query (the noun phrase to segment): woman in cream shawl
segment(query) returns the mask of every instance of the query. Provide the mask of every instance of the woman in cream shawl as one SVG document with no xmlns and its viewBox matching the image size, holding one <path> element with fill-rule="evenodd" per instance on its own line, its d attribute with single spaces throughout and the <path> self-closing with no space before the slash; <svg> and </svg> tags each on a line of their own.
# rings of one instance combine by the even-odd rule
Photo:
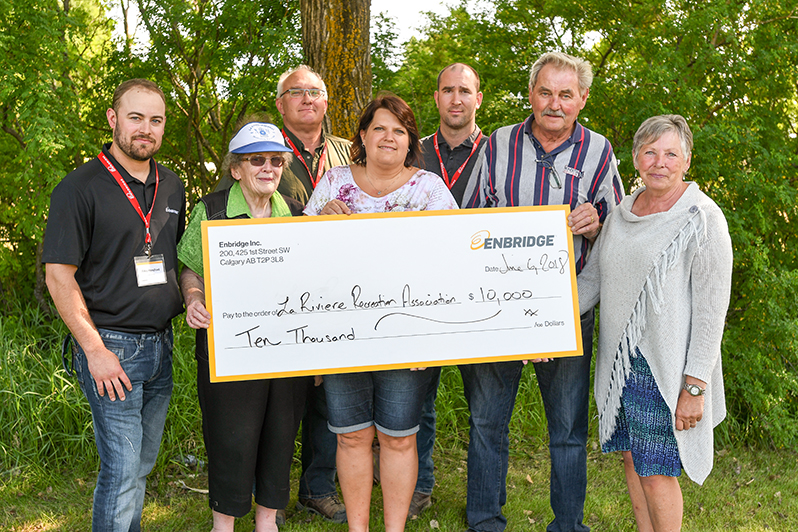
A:
<svg viewBox="0 0 798 532">
<path fill-rule="evenodd" d="M 691 162 L 692 134 L 684 118 L 676 114 L 653 117 L 642 123 L 634 138 L 633 161 L 644 185 L 627 197 L 608 217 L 587 266 L 578 279 L 580 307 L 588 309 L 601 300 L 599 342 L 596 366 L 595 393 L 600 423 L 600 440 L 604 452 L 622 451 L 627 482 L 639 531 L 680 531 L 683 512 L 683 500 L 678 480 L 681 470 L 701 485 L 713 467 L 713 429 L 726 415 L 721 366 L 720 346 L 729 299 L 732 265 L 732 249 L 726 221 L 719 207 L 692 182 L 683 180 Z"/>
</svg>

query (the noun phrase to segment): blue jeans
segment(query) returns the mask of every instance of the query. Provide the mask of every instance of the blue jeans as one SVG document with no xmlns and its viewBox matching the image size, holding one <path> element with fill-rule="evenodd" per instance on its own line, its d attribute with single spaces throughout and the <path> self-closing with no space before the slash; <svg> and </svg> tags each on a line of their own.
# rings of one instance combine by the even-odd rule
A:
<svg viewBox="0 0 798 532">
<path fill-rule="evenodd" d="M 588 532 L 590 528 L 582 523 L 586 484 L 586 453 L 590 364 L 592 356 L 593 310 L 581 317 L 584 356 L 555 359 L 549 362 L 536 364 L 535 368 L 547 418 L 550 439 L 551 473 L 550 499 L 555 518 L 547 528 L 547 532 Z M 506 479 L 509 457 L 509 426 L 523 366 L 519 361 L 459 366 L 470 411 L 470 434 L 468 454 L 468 478 L 466 511 L 469 529 L 481 532 L 502 532 L 506 526 L 506 519 L 500 511 L 506 500 Z"/>
<path fill-rule="evenodd" d="M 432 493 L 435 484 L 434 463 L 432 456 L 436 435 L 436 414 L 435 403 L 441 376 L 441 367 L 431 367 L 424 371 L 430 373 L 430 383 L 424 400 L 417 438 L 418 464 L 418 477 L 416 486 L 414 491 L 428 495 Z"/>
<path fill-rule="evenodd" d="M 549 436 L 549 448 L 551 463 L 550 486 L 550 502 L 555 518 L 547 527 L 547 532 L 587 532 L 591 529 L 582 523 L 587 481 L 587 451 L 589 388 L 594 320 L 594 313 L 592 309 L 581 317 L 583 356 L 556 359 L 547 363 L 536 364 L 535 369 L 547 419 Z"/>
<path fill-rule="evenodd" d="M 94 494 L 92 528 L 94 532 L 138 532 L 141 528 L 141 516 L 145 492 L 146 479 L 156 461 L 172 390 L 172 357 L 173 339 L 171 326 L 159 333 L 133 334 L 98 329 L 106 347 L 116 354 L 133 387 L 132 391 L 125 390 L 125 400 L 110 401 L 107 394 L 100 396 L 94 379 L 90 374 L 85 354 L 79 344 L 74 355 L 74 365 L 79 384 L 91 407 L 96 443 L 101 462 Z"/>
<path fill-rule="evenodd" d="M 302 472 L 299 483 L 298 498 L 303 499 L 321 499 L 337 495 L 335 482 L 337 438 L 328 428 L 327 404 L 324 385 L 316 387 L 311 384 L 307 397 L 305 414 L 302 420 L 302 448 L 301 452 Z"/>
<path fill-rule="evenodd" d="M 458 366 L 463 379 L 464 393 L 470 410 L 469 427 L 469 440 L 467 464 L 467 495 L 466 512 L 469 529 L 481 532 L 501 532 L 505 529 L 507 521 L 500 511 L 506 500 L 506 480 L 509 457 L 509 426 L 523 367 L 522 361 L 512 361 Z"/>
</svg>

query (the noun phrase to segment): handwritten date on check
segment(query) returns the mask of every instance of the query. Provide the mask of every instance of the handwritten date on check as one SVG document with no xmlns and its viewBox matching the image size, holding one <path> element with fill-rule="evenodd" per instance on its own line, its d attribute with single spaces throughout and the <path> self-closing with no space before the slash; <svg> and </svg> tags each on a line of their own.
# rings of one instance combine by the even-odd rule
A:
<svg viewBox="0 0 798 532">
<path fill-rule="evenodd" d="M 566 224 L 568 206 L 552 206 L 276 219 L 202 222 L 206 299 L 212 318 L 209 341 L 212 382 L 502 361 L 546 357 L 577 356 L 582 354 L 572 236 Z"/>
</svg>

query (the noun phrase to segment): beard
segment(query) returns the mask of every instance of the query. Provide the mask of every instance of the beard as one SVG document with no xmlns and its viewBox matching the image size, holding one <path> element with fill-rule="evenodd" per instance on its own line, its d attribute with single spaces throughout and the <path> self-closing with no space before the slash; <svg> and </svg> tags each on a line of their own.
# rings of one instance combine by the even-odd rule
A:
<svg viewBox="0 0 798 532">
<path fill-rule="evenodd" d="M 114 130 L 113 141 L 122 152 L 133 160 L 142 161 L 146 161 L 153 157 L 158 151 L 160 147 L 160 143 L 156 143 L 155 138 L 147 135 L 139 135 L 128 138 L 123 138 L 118 128 Z M 142 145 L 133 143 L 138 139 L 146 139 L 152 141 L 154 144 L 146 145 Z"/>
<path fill-rule="evenodd" d="M 466 113 L 461 114 L 459 117 L 452 117 L 447 112 L 442 118 L 442 122 L 446 124 L 450 128 L 454 130 L 459 130 L 464 128 L 470 125 L 472 117 Z"/>
</svg>

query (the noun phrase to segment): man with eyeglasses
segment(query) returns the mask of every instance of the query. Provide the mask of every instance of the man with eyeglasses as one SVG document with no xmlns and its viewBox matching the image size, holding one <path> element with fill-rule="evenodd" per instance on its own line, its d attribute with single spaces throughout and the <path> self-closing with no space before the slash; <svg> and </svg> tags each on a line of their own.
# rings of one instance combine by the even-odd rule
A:
<svg viewBox="0 0 798 532">
<path fill-rule="evenodd" d="M 332 167 L 350 164 L 350 144 L 349 140 L 323 133 L 323 124 L 328 104 L 328 97 L 325 84 L 319 75 L 306 65 L 302 65 L 284 72 L 278 80 L 276 106 L 283 119 L 283 133 L 288 144 L 295 156 L 289 167 L 285 168 L 278 190 L 284 196 L 292 197 L 305 204 L 308 200 L 320 178 Z"/>
<path fill-rule="evenodd" d="M 609 211 L 619 203 L 624 194 L 612 148 L 608 140 L 578 123 L 578 114 L 585 106 L 593 76 L 591 65 L 587 61 L 562 53 L 545 53 L 532 66 L 528 89 L 532 113 L 524 122 L 499 129 L 492 134 L 482 159 L 479 171 L 473 174 L 464 197 L 464 208 L 568 204 L 572 208 L 567 222 L 574 236 L 574 262 L 578 276 L 588 258 L 590 247 Z M 555 519 L 547 526 L 547 532 L 586 532 L 590 529 L 582 522 L 587 480 L 586 475 L 589 385 L 594 317 L 592 310 L 581 317 L 583 357 L 533 360 L 548 424 L 551 465 L 550 499 Z M 523 362 L 502 362 L 461 367 L 471 414 L 471 433 L 468 457 L 467 513 L 469 529 L 483 532 L 501 532 L 507 525 L 500 509 L 506 501 L 506 475 L 509 453 L 508 428 L 523 367 Z M 479 486 L 501 485 L 501 490 L 478 490 Z"/>
<path fill-rule="evenodd" d="M 328 104 L 326 86 L 320 76 L 305 64 L 284 72 L 278 80 L 276 106 L 283 118 L 283 135 L 294 156 L 290 165 L 284 168 L 278 191 L 284 196 L 298 200 L 304 205 L 308 200 L 320 178 L 332 167 L 350 164 L 350 141 L 323 132 L 323 124 Z M 346 523 L 346 508 L 338 497 L 335 481 L 337 440 L 335 434 L 329 431 L 327 424 L 327 408 L 325 392 L 322 384 L 308 391 L 305 414 L 302 421 L 302 474 L 300 478 L 297 508 L 319 515 L 335 523 Z"/>
</svg>

